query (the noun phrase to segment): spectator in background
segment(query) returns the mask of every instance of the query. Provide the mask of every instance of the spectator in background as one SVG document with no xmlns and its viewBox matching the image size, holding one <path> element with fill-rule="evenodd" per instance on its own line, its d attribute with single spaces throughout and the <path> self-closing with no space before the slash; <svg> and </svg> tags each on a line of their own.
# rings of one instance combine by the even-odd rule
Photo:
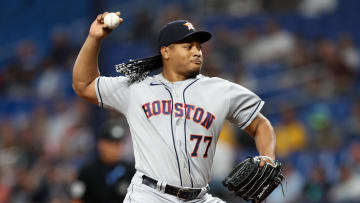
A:
<svg viewBox="0 0 360 203">
<path fill-rule="evenodd" d="M 261 0 L 264 10 L 272 13 L 279 12 L 293 12 L 297 9 L 296 8 L 301 0 L 289 0 L 285 1 L 281 0 Z"/>
<path fill-rule="evenodd" d="M 255 14 L 261 11 L 261 4 L 259 0 L 245 0 L 237 1 L 231 0 L 227 6 L 227 12 L 225 13 L 230 13 L 231 16 L 241 17 L 242 16 L 246 16 L 250 15 Z"/>
<path fill-rule="evenodd" d="M 310 146 L 309 150 L 313 149 L 314 150 L 322 151 L 326 153 L 335 153 L 343 143 L 341 137 L 342 134 L 339 132 L 340 128 L 334 124 L 332 119 L 330 110 L 328 106 L 324 104 L 319 104 L 314 106 L 314 107 L 308 114 L 308 118 L 309 130 L 311 139 Z"/>
<path fill-rule="evenodd" d="M 248 15 L 255 14 L 261 11 L 261 5 L 260 0 L 236 0 L 238 1 L 230 0 L 224 0 L 220 1 L 214 0 L 203 0 L 201 7 L 206 13 L 210 13 L 215 15 L 220 14 L 227 14 L 233 16 L 239 17 Z"/>
<path fill-rule="evenodd" d="M 102 202 L 111 203 L 118 203 L 123 201 L 126 195 L 128 187 L 135 172 L 134 166 L 128 163 L 123 161 L 124 155 L 124 140 L 126 133 L 125 128 L 114 121 L 109 121 L 104 124 L 100 133 L 97 139 L 97 145 L 98 155 L 95 160 L 92 160 L 84 165 L 80 170 L 76 180 L 71 187 L 71 193 L 74 203 L 98 203 Z"/>
<path fill-rule="evenodd" d="M 64 94 L 64 87 L 63 78 L 64 80 L 63 71 L 59 66 L 53 58 L 50 57 L 42 61 L 41 65 L 42 69 L 41 73 L 38 75 L 38 79 L 36 83 L 36 92 L 39 98 L 46 100 L 46 99 L 61 98 L 62 94 Z"/>
<path fill-rule="evenodd" d="M 0 202 L 7 202 L 8 199 L 10 199 L 11 191 L 12 184 L 14 179 L 14 165 L 17 160 L 19 153 L 19 146 L 17 146 L 15 139 L 16 134 L 15 129 L 11 126 L 10 122 L 1 120 L 0 125 Z"/>
<path fill-rule="evenodd" d="M 330 188 L 330 185 L 326 178 L 325 173 L 326 175 L 324 168 L 319 165 L 314 167 L 313 168 L 310 176 L 307 180 L 306 184 L 304 188 L 304 194 L 302 198 L 302 202 L 317 203 L 329 202 L 328 196 L 328 192 Z"/>
<path fill-rule="evenodd" d="M 338 0 L 302 0 L 298 7 L 302 14 L 307 17 L 311 18 L 316 17 L 322 14 L 327 13 L 334 11 L 337 7 L 338 3 Z"/>
<path fill-rule="evenodd" d="M 329 196 L 330 202 L 343 203 L 352 203 L 359 202 L 360 196 L 360 176 L 352 172 L 351 167 L 347 165 L 344 165 L 340 167 L 340 180 L 338 184 L 336 184 L 331 188 L 329 192 Z"/>
<path fill-rule="evenodd" d="M 227 12 L 228 6 L 232 1 L 233 0 L 216 1 L 218 0 L 203 0 L 204 2 L 204 4 L 203 9 L 208 13 L 214 14 L 225 13 Z"/>
<path fill-rule="evenodd" d="M 296 110 L 288 105 L 283 105 L 285 107 L 281 113 L 281 122 L 275 126 L 275 130 L 277 137 L 277 153 L 279 157 L 287 157 L 293 153 L 293 152 L 297 152 L 301 151 L 305 149 L 308 141 L 307 133 L 305 128 L 303 124 L 297 119 L 296 114 Z"/>
<path fill-rule="evenodd" d="M 69 57 L 73 55 L 74 58 L 76 56 L 73 54 L 76 54 L 75 49 L 72 44 L 67 33 L 64 29 L 60 28 L 56 28 L 53 32 L 52 39 L 52 50 L 49 56 L 53 61 L 54 59 L 55 64 L 61 68 L 65 68 L 67 64 L 66 64 L 69 59 Z M 66 67 L 68 68 L 72 67 L 70 66 L 71 67 Z"/>
<path fill-rule="evenodd" d="M 28 85 L 29 85 L 25 79 L 25 71 L 24 71 L 22 66 L 18 63 L 14 62 L 15 63 L 11 63 L 5 67 L 5 69 L 2 75 L 3 75 L 2 85 L 1 90 L 3 95 L 10 98 L 20 98 L 24 96 L 29 87 Z"/>
<path fill-rule="evenodd" d="M 4 132 L 11 136 L 7 138 L 6 145 L 1 147 L 4 151 L 1 152 L 5 162 L 1 162 L 2 180 L 11 188 L 9 198 L 9 202 L 15 203 L 20 202 L 33 202 L 39 203 L 52 202 L 52 200 L 59 199 L 63 202 L 66 202 L 66 187 L 69 183 L 69 178 L 72 172 L 67 161 L 67 157 L 57 157 L 49 159 L 42 147 L 44 138 L 47 134 L 46 128 L 47 124 L 45 121 L 49 118 L 47 113 L 42 113 L 43 109 L 38 109 L 26 119 L 22 122 L 10 125 L 10 131 Z"/>
<path fill-rule="evenodd" d="M 9 198 L 10 192 L 10 188 L 5 184 L 1 183 L 2 181 L 0 177 L 0 202 L 7 202 Z"/>
<path fill-rule="evenodd" d="M 52 47 L 51 51 L 39 64 L 40 70 L 36 80 L 33 85 L 34 85 L 38 96 L 42 99 L 60 99 L 68 96 L 69 92 L 73 92 L 72 90 L 72 86 L 67 84 L 68 78 L 71 77 L 71 68 L 76 57 L 74 45 L 71 42 L 67 34 L 64 30 L 60 28 L 55 28 L 51 39 Z"/>
<path fill-rule="evenodd" d="M 293 35 L 281 28 L 277 21 L 273 19 L 267 22 L 265 26 L 266 33 L 245 50 L 244 51 L 243 56 L 246 62 L 255 63 L 263 63 L 268 62 L 274 60 L 281 60 L 288 57 L 294 51 L 295 43 Z"/>
<path fill-rule="evenodd" d="M 203 45 L 204 47 L 209 46 L 211 47 L 211 51 L 204 49 L 203 53 L 208 55 L 204 55 L 209 61 L 204 63 L 206 67 L 211 69 L 209 70 L 205 70 L 206 74 L 213 73 L 217 73 L 217 75 L 212 74 L 208 76 L 218 77 L 222 77 L 228 79 L 232 81 L 234 80 L 234 74 L 235 70 L 233 65 L 237 63 L 239 57 L 238 56 L 239 48 L 236 42 L 236 38 L 233 37 L 233 34 L 230 29 L 223 26 L 217 26 L 215 29 L 215 36 L 217 36 L 214 42 L 210 42 L 209 44 Z M 225 55 L 222 53 L 228 53 Z"/>
<path fill-rule="evenodd" d="M 359 51 L 355 45 L 353 40 L 350 35 L 346 34 L 343 34 L 340 39 L 339 42 L 338 49 L 339 47 L 339 52 L 341 60 L 345 63 L 345 65 L 351 69 L 351 71 L 356 72 L 358 75 L 360 72 L 360 55 Z"/>
<path fill-rule="evenodd" d="M 215 30 L 215 34 L 214 34 L 216 37 L 215 42 L 213 42 L 216 48 L 213 51 L 217 52 L 214 54 L 223 55 L 223 60 L 222 58 L 223 64 L 226 68 L 229 64 L 234 64 L 238 62 L 238 54 L 239 50 L 238 49 L 238 45 L 236 44 L 236 40 L 237 39 L 232 36 L 234 35 L 230 29 L 222 26 L 217 26 Z M 224 55 L 223 53 L 228 53 Z M 227 70 L 223 71 L 226 72 L 226 71 Z M 228 62 L 226 63 L 223 62 Z"/>
<path fill-rule="evenodd" d="M 320 38 L 316 44 L 316 59 L 318 63 L 324 74 L 330 73 L 330 77 L 324 78 L 325 82 L 328 80 L 332 80 L 334 89 L 331 93 L 331 96 L 348 94 L 351 89 L 352 89 L 352 85 L 354 81 L 354 76 L 351 70 L 341 58 L 334 42 L 326 38 Z M 327 87 L 325 86 L 319 91 L 326 91 Z"/>
<path fill-rule="evenodd" d="M 348 159 L 350 168 L 352 169 L 352 173 L 353 171 L 356 175 L 360 176 L 360 140 L 358 140 L 351 144 L 351 145 L 349 149 Z"/>
<path fill-rule="evenodd" d="M 301 199 L 305 181 L 301 173 L 288 161 L 284 162 L 286 163 L 283 167 L 284 174 L 286 178 L 286 180 L 281 187 L 276 188 L 274 192 L 266 199 L 266 202 L 271 203 L 282 203 L 299 202 L 301 202 L 297 200 Z"/>
<path fill-rule="evenodd" d="M 66 83 L 67 80 L 70 75 L 71 77 L 72 71 L 72 67 L 77 55 L 76 56 L 77 52 L 78 46 L 77 48 L 76 42 L 73 42 L 74 38 L 73 32 L 69 36 L 68 32 L 73 30 L 70 29 L 66 30 L 62 30 L 65 28 L 55 28 L 53 32 L 56 33 L 52 35 L 52 51 L 47 57 L 53 58 L 51 59 L 55 61 L 56 66 L 60 69 L 63 82 Z M 67 89 L 63 90 L 61 91 L 70 91 Z M 70 88 L 72 93 L 72 85 Z M 65 85 L 60 86 L 64 88 Z"/>
<path fill-rule="evenodd" d="M 352 113 L 348 118 L 348 120 L 346 121 L 344 130 L 348 136 L 354 139 L 360 140 L 360 99 L 358 99 L 354 101 L 354 102 L 351 109 L 352 109 L 351 113 Z"/>
<path fill-rule="evenodd" d="M 10 58 L 9 62 L 3 71 L 4 76 L 0 85 L 0 91 L 5 95 L 11 98 L 15 98 L 20 99 L 24 97 L 29 97 L 33 96 L 32 91 L 33 80 L 35 79 L 37 71 L 39 70 L 38 65 L 39 67 L 40 58 L 37 46 L 35 42 L 28 40 L 17 43 L 15 55 Z"/>
<path fill-rule="evenodd" d="M 81 148 L 82 150 L 84 146 L 89 150 L 91 146 L 91 139 L 93 134 L 89 126 L 90 113 L 91 111 L 89 104 L 79 99 L 71 101 L 59 100 L 54 104 L 55 108 L 55 114 L 48 119 L 47 128 L 47 134 L 44 138 L 44 142 L 45 152 L 47 156 L 55 159 L 63 156 L 63 153 L 74 153 L 74 150 Z M 83 145 L 76 146 L 76 144 L 80 144 L 83 143 Z M 70 143 L 68 143 L 69 140 L 74 140 Z"/>
<path fill-rule="evenodd" d="M 309 44 L 302 36 L 298 35 L 297 35 L 295 39 L 294 50 L 291 54 L 289 58 L 289 62 L 290 68 L 297 68 L 302 70 L 300 71 L 307 71 L 306 69 L 310 68 L 313 64 L 313 55 L 310 48 Z"/>
<path fill-rule="evenodd" d="M 13 60 L 14 60 L 19 63 L 23 67 L 25 71 L 30 72 L 35 71 L 37 68 L 38 62 L 40 61 L 40 57 L 39 55 L 37 46 L 35 42 L 34 41 L 26 40 L 19 43 L 16 49 L 16 53 L 17 53 Z"/>
</svg>

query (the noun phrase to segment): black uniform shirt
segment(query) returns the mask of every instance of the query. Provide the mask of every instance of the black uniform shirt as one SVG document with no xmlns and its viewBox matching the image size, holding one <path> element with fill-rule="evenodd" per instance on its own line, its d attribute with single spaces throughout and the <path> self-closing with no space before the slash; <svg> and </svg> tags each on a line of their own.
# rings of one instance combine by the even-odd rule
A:
<svg viewBox="0 0 360 203">
<path fill-rule="evenodd" d="M 80 199 L 87 203 L 103 203 L 122 202 L 126 195 L 128 187 L 135 172 L 134 166 L 133 166 L 126 162 L 118 162 L 117 164 L 110 166 L 106 165 L 98 159 L 85 165 L 80 169 L 77 180 L 72 184 L 71 189 L 71 194 L 74 199 Z"/>
</svg>

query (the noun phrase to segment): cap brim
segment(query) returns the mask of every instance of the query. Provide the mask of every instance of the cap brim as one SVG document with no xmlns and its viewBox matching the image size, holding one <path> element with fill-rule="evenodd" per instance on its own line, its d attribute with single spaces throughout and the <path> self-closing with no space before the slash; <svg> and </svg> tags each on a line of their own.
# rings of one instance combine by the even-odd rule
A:
<svg viewBox="0 0 360 203">
<path fill-rule="evenodd" d="M 210 32 L 204 31 L 195 31 L 197 32 L 190 33 L 186 35 L 181 39 L 176 41 L 175 43 L 178 42 L 184 41 L 189 39 L 193 39 L 200 42 L 200 43 L 204 43 L 211 39 L 212 35 Z"/>
</svg>

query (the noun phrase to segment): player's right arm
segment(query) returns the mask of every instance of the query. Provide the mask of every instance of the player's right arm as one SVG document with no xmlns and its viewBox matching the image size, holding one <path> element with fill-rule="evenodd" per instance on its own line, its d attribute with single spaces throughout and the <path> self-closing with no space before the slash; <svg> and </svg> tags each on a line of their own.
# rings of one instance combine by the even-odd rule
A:
<svg viewBox="0 0 360 203">
<path fill-rule="evenodd" d="M 95 80 L 100 74 L 98 66 L 98 57 L 102 41 L 112 30 L 105 27 L 104 22 L 104 16 L 109 12 L 105 12 L 105 13 L 98 15 L 96 19 L 92 24 L 90 28 L 89 34 L 78 55 L 74 65 L 73 72 L 73 88 L 77 95 L 93 103 L 98 104 L 95 87 Z M 120 24 L 123 20 L 120 17 Z M 120 16 L 120 11 L 116 14 Z"/>
</svg>

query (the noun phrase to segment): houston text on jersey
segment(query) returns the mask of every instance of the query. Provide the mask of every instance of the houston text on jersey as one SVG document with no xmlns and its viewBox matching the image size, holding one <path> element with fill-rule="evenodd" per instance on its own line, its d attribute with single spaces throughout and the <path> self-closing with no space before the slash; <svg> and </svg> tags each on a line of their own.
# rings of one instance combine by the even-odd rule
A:
<svg viewBox="0 0 360 203">
<path fill-rule="evenodd" d="M 209 112 L 204 112 L 206 111 L 202 108 L 194 105 L 181 103 L 175 103 L 174 106 L 175 113 L 175 117 L 184 117 L 184 115 L 187 120 L 192 120 L 197 123 L 203 126 L 204 128 L 209 129 L 213 122 L 215 118 L 213 114 Z M 171 100 L 157 100 L 155 101 L 146 103 L 142 105 L 143 110 L 145 114 L 149 120 L 152 116 L 165 115 L 170 115 L 172 106 L 171 101 Z"/>
</svg>

